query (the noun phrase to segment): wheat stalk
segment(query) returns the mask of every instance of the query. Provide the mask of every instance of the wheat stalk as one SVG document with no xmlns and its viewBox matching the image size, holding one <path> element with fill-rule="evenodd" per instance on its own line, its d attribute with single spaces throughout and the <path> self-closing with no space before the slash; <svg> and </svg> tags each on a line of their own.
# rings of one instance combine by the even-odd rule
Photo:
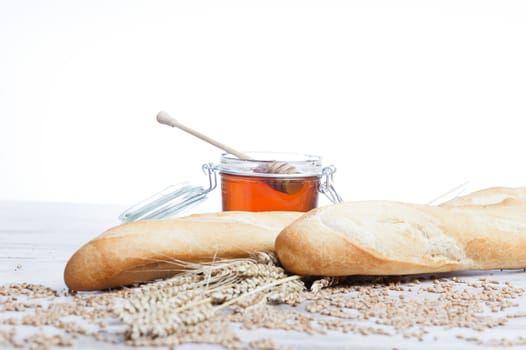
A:
<svg viewBox="0 0 526 350">
<path fill-rule="evenodd" d="M 136 289 L 125 298 L 120 300 L 115 307 L 115 313 L 127 326 L 127 336 L 133 340 L 146 336 L 153 337 L 161 337 L 175 333 L 178 327 L 193 325 L 211 318 L 222 310 L 236 305 L 245 307 L 260 302 L 282 303 L 294 298 L 290 296 L 297 294 L 305 288 L 300 276 L 287 274 L 274 254 L 259 252 L 248 258 L 215 260 L 211 262 L 196 263 L 177 261 L 176 263 L 184 267 L 185 272 L 169 279 L 145 285 Z"/>
</svg>

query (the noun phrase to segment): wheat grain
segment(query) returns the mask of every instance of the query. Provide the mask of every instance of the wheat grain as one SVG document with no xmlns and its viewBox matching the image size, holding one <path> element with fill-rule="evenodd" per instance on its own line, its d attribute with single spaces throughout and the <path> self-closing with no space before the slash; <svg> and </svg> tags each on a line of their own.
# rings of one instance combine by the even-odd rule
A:
<svg viewBox="0 0 526 350">
<path fill-rule="evenodd" d="M 519 305 L 518 299 L 524 297 L 524 290 L 513 286 L 510 282 L 501 283 L 490 278 L 462 279 L 458 277 L 431 276 L 427 278 L 391 277 L 365 277 L 309 279 L 287 274 L 277 262 L 274 255 L 261 253 L 248 259 L 219 260 L 211 264 L 187 264 L 187 271 L 172 278 L 135 287 L 95 294 L 75 293 L 60 293 L 44 286 L 28 284 L 11 284 L 0 286 L 0 300 L 3 312 L 21 316 L 0 318 L 0 345 L 29 347 L 64 346 L 75 343 L 76 337 L 86 336 L 103 342 L 135 345 L 166 346 L 173 348 L 179 344 L 194 343 L 218 344 L 228 349 L 279 349 L 280 345 L 268 339 L 246 343 L 238 337 L 230 325 L 237 324 L 246 329 L 280 329 L 322 335 L 332 331 L 357 334 L 365 337 L 370 335 L 399 336 L 425 341 L 430 337 L 429 332 L 437 327 L 478 332 L 506 325 L 510 320 L 526 317 L 526 313 L 519 311 L 506 312 Z M 491 347 L 524 345 L 524 337 L 497 340 L 459 334 L 457 340 Z M 18 326 L 53 327 L 62 331 L 58 337 L 38 335 L 21 339 L 16 333 Z M 89 329 L 77 322 L 80 317 L 94 326 Z M 288 304 L 293 306 L 300 303 L 302 308 L 294 308 L 287 305 L 274 306 L 270 304 Z M 122 323 L 119 329 L 112 328 L 118 318 Z M 304 288 L 305 284 L 312 283 L 309 291 Z"/>
<path fill-rule="evenodd" d="M 310 288 L 311 291 L 315 293 L 319 292 L 321 289 L 337 285 L 337 284 L 342 283 L 345 279 L 346 278 L 336 277 L 323 277 L 314 281 L 312 284 Z"/>
<path fill-rule="evenodd" d="M 138 288 L 130 295 L 119 301 L 115 307 L 115 315 L 127 325 L 128 330 L 127 335 L 132 341 L 146 337 L 158 337 L 173 334 L 185 326 L 195 325 L 212 317 L 222 309 L 236 304 L 241 307 L 247 308 L 269 300 L 275 303 L 287 302 L 292 303 L 296 302 L 290 295 L 303 290 L 304 285 L 300 280 L 299 276 L 290 276 L 286 274 L 282 267 L 275 265 L 277 260 L 274 255 L 267 253 L 259 253 L 248 259 L 238 259 L 217 261 L 212 264 L 189 264 L 185 266 L 187 271 L 168 280 L 157 283 L 155 287 L 147 286 Z"/>
</svg>

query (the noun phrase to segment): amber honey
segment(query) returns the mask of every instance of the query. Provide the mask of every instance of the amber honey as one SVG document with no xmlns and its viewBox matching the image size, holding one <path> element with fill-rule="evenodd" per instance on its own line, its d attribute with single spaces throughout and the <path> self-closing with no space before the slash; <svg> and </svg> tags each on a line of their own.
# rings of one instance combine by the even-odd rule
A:
<svg viewBox="0 0 526 350">
<path fill-rule="evenodd" d="M 298 211 L 305 212 L 317 207 L 323 170 L 320 156 L 292 153 L 275 153 L 249 152 L 250 159 L 242 159 L 226 154 L 222 155 L 220 163 L 216 168 L 221 175 L 222 207 L 224 211 Z"/>
<path fill-rule="evenodd" d="M 242 210 L 243 211 L 299 211 L 304 212 L 317 207 L 318 197 L 319 177 L 314 176 L 308 177 L 289 178 L 250 176 L 245 176 L 226 174 L 221 174 L 222 206 L 224 211 Z"/>
</svg>

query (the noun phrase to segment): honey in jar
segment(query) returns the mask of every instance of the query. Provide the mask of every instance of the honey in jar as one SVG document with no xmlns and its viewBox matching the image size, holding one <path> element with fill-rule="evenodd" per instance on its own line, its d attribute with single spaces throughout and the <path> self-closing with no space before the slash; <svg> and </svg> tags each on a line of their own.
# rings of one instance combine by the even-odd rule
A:
<svg viewBox="0 0 526 350">
<path fill-rule="evenodd" d="M 253 159 L 240 159 L 227 154 L 223 154 L 218 168 L 221 178 L 222 207 L 224 211 L 238 210 L 243 211 L 299 211 L 304 212 L 317 207 L 320 181 L 322 175 L 321 158 L 316 156 L 291 153 L 258 153 L 248 153 Z"/>
</svg>

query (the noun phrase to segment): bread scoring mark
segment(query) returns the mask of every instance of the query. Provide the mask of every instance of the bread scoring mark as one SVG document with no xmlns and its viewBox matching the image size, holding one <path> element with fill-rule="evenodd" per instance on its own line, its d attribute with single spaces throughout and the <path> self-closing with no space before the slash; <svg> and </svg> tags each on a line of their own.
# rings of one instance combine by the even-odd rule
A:
<svg viewBox="0 0 526 350">
<path fill-rule="evenodd" d="M 411 219 L 406 221 L 398 217 L 393 217 L 385 220 L 381 220 L 381 223 L 386 224 L 386 228 L 400 233 L 400 238 L 406 238 L 411 242 L 418 241 L 414 244 L 422 245 L 421 255 L 415 254 L 413 258 L 417 260 L 424 259 L 428 259 L 436 263 L 458 263 L 464 258 L 464 254 L 457 244 L 455 240 L 448 236 L 444 232 L 438 225 L 431 223 L 414 222 Z"/>
<path fill-rule="evenodd" d="M 501 231 L 521 232 L 526 234 L 526 223 L 508 219 L 500 218 L 496 219 L 495 218 L 494 224 L 497 229 Z M 525 216 L 526 218 L 526 214 L 525 212 Z"/>
<path fill-rule="evenodd" d="M 495 194 L 490 196 L 486 195 L 482 196 L 473 196 L 471 199 L 471 204 L 474 205 L 484 206 L 497 205 L 503 204 L 508 199 L 512 198 L 510 195 L 506 194 Z"/>
<path fill-rule="evenodd" d="M 464 260 L 465 256 L 455 240 L 446 234 L 436 218 L 424 211 L 396 202 L 382 203 L 372 201 L 368 202 L 355 202 L 340 206 L 337 212 L 322 217 L 323 223 L 355 244 L 379 253 L 387 259 L 419 263 L 425 261 L 433 265 L 456 264 Z M 338 215 L 338 220 L 328 220 Z"/>
<path fill-rule="evenodd" d="M 439 263 L 460 263 L 465 260 L 465 256 L 462 249 L 460 248 L 455 240 L 449 237 L 433 237 L 429 242 L 429 244 L 425 253 L 425 257 L 427 257 L 434 262 Z"/>
</svg>

